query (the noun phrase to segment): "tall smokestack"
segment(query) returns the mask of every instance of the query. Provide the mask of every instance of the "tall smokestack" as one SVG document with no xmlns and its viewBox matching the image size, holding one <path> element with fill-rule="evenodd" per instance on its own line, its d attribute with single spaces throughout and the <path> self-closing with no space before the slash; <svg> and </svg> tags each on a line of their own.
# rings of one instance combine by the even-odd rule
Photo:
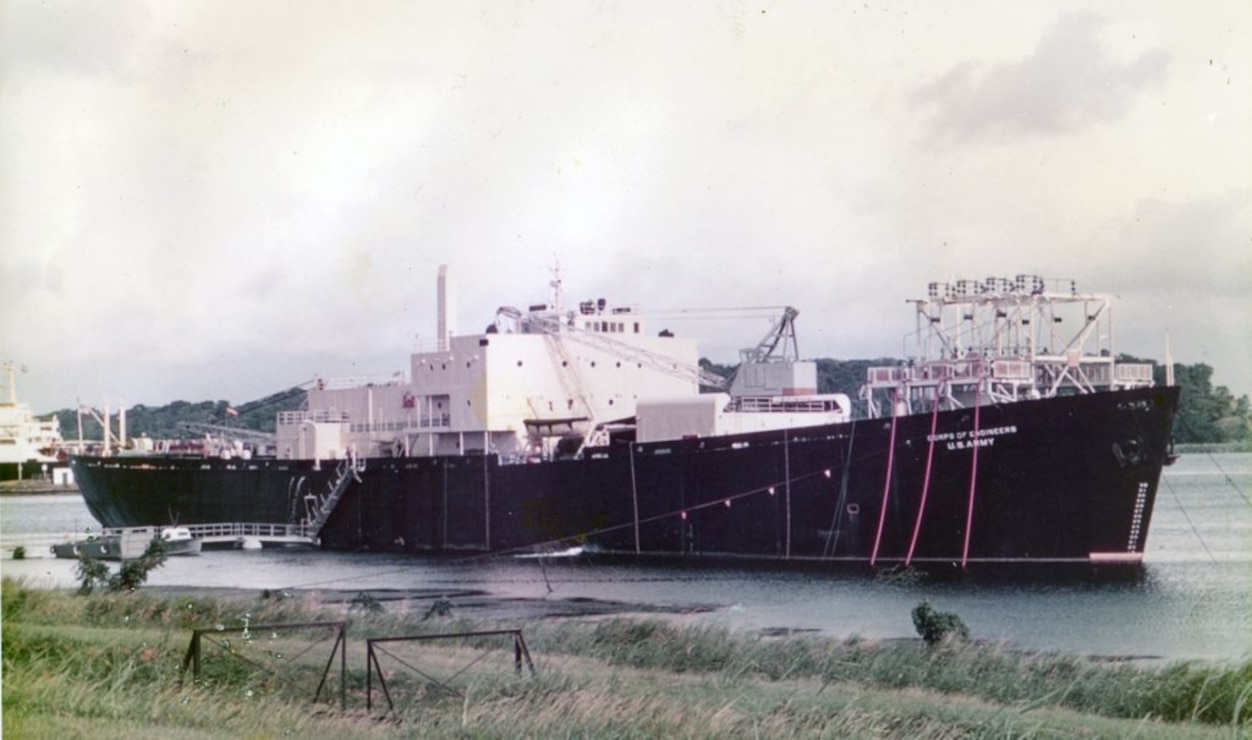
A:
<svg viewBox="0 0 1252 740">
<path fill-rule="evenodd" d="M 437 313 L 438 351 L 447 351 L 449 347 L 449 339 L 455 332 L 455 297 L 453 287 L 448 276 L 448 265 L 441 265 L 438 270 L 437 298 L 438 302 Z"/>
</svg>

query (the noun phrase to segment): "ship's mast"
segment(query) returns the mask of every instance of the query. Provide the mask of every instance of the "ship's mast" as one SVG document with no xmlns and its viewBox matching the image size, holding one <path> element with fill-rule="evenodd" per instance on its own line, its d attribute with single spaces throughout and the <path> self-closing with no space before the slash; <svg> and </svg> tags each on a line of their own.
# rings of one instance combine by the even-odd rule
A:
<svg viewBox="0 0 1252 740">
<path fill-rule="evenodd" d="M 561 271 L 559 260 L 554 258 L 553 266 L 550 268 L 551 278 L 548 284 L 552 290 L 552 294 L 551 309 L 558 318 L 558 325 L 563 314 L 562 305 L 562 286 Z"/>
<path fill-rule="evenodd" d="M 1170 335 L 1167 330 L 1166 335 L 1165 362 L 1165 386 L 1172 387 L 1175 383 L 1174 367 L 1170 347 Z"/>
</svg>

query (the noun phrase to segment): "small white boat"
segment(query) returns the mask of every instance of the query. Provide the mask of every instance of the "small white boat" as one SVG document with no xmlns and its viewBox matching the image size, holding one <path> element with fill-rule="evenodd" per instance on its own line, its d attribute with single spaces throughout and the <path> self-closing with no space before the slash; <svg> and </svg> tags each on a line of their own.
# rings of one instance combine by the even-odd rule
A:
<svg viewBox="0 0 1252 740">
<path fill-rule="evenodd" d="M 163 528 L 159 536 L 164 546 L 167 555 L 199 555 L 203 546 L 201 540 L 195 538 L 187 527 L 176 527 Z"/>
</svg>

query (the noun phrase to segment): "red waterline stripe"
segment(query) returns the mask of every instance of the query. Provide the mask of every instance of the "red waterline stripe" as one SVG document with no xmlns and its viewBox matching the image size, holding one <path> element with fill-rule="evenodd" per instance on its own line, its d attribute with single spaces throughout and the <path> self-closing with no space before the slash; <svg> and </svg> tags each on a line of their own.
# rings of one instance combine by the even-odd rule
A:
<svg viewBox="0 0 1252 740">
<path fill-rule="evenodd" d="M 889 450 L 879 523 L 870 562 L 871 566 L 875 564 L 879 550 L 885 522 L 893 462 L 894 450 L 894 442 L 896 433 L 898 389 L 893 389 L 892 400 L 892 418 L 889 442 Z"/>
<path fill-rule="evenodd" d="M 971 469 L 971 476 L 963 552 L 962 557 L 962 569 L 967 565 L 971 534 L 976 485 L 977 466 L 979 446 L 978 442 L 981 381 L 980 376 L 976 391 L 974 411 L 973 446 Z"/>
<path fill-rule="evenodd" d="M 937 419 L 939 408 L 939 389 L 937 385 L 935 389 L 934 406 L 932 412 L 932 423 L 930 429 L 928 452 L 922 493 L 912 538 L 905 562 L 906 567 L 911 563 L 919 535 L 931 476 L 934 445 L 937 426 Z"/>
</svg>

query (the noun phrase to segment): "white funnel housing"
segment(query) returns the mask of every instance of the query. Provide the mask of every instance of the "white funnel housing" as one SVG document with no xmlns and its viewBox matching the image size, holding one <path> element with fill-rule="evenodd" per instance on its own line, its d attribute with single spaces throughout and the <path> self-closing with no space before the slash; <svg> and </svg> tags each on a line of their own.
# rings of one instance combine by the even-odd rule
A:
<svg viewBox="0 0 1252 740">
<path fill-rule="evenodd" d="M 449 339 L 455 332 L 455 304 L 454 291 L 448 276 L 448 265 L 441 265 L 438 270 L 437 297 L 438 302 L 437 315 L 438 351 L 447 351 L 449 347 Z"/>
</svg>

